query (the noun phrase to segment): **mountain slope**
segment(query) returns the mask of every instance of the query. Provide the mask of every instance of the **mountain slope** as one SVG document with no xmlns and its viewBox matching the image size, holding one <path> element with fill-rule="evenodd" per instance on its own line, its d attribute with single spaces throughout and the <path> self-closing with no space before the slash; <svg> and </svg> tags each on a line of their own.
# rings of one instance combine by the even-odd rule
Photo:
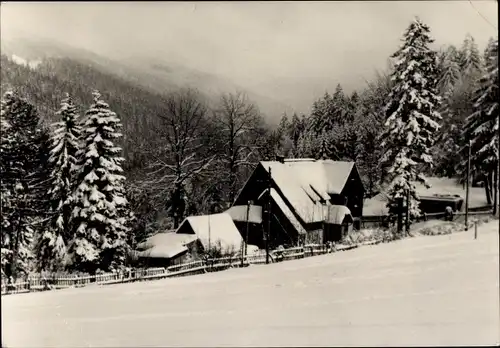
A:
<svg viewBox="0 0 500 348">
<path fill-rule="evenodd" d="M 36 38 L 2 38 L 1 46 L 2 53 L 10 57 L 16 56 L 27 61 L 37 62 L 47 58 L 69 58 L 80 63 L 89 65 L 103 73 L 111 74 L 124 80 L 162 94 L 167 92 L 176 90 L 182 87 L 192 87 L 197 89 L 208 97 L 212 102 L 217 102 L 221 93 L 240 91 L 245 92 L 248 96 L 259 108 L 264 115 L 266 120 L 271 124 L 277 124 L 283 112 L 290 113 L 294 111 L 286 104 L 248 90 L 229 81 L 209 73 L 203 72 L 156 58 L 146 57 L 131 57 L 118 60 L 112 60 L 89 51 L 52 41 Z"/>
<path fill-rule="evenodd" d="M 136 158 L 133 154 L 141 153 L 141 151 L 133 151 L 138 147 L 151 145 L 156 138 L 155 130 L 159 120 L 156 116 L 166 112 L 164 108 L 163 96 L 107 73 L 101 72 L 93 67 L 68 58 L 48 58 L 44 60 L 34 69 L 24 65 L 16 63 L 3 54 L 1 60 L 0 78 L 2 93 L 12 87 L 36 106 L 42 119 L 48 124 L 55 120 L 55 112 L 59 109 L 61 100 L 66 92 L 70 93 L 79 107 L 81 115 L 92 102 L 92 89 L 98 89 L 102 92 L 103 98 L 120 117 L 123 122 L 124 139 L 122 141 L 124 152 L 130 166 L 141 165 L 143 158 Z"/>
</svg>

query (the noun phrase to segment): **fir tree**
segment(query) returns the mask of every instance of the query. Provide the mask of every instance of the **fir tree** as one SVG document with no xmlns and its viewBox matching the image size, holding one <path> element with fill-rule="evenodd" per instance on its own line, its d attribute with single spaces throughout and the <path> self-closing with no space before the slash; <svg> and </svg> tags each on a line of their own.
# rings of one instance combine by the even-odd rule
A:
<svg viewBox="0 0 500 348">
<path fill-rule="evenodd" d="M 48 194 L 50 198 L 50 221 L 43 232 L 38 236 L 35 248 L 39 269 L 45 269 L 56 270 L 62 266 L 66 252 L 66 246 L 71 237 L 70 233 L 71 229 L 70 222 L 73 206 L 72 197 L 74 182 L 73 176 L 76 163 L 76 154 L 79 148 L 79 141 L 81 133 L 80 127 L 77 123 L 78 116 L 76 107 L 69 95 L 66 95 L 57 114 L 63 120 L 54 124 L 54 130 L 51 139 L 51 147 L 49 163 L 52 170 L 50 174 L 50 188 Z"/>
<path fill-rule="evenodd" d="M 385 120 L 384 113 L 384 108 L 387 103 L 388 99 L 393 83 L 388 73 L 377 73 L 376 77 L 373 81 L 369 82 L 367 87 L 362 94 L 362 102 L 359 110 L 360 114 L 356 126 L 359 130 L 359 139 L 357 151 L 358 154 L 357 163 L 363 175 L 362 177 L 366 183 L 367 195 L 373 196 L 379 192 L 378 184 L 380 183 L 382 170 L 381 171 L 380 160 L 382 155 L 381 142 L 378 138 L 382 131 Z"/>
<path fill-rule="evenodd" d="M 290 123 L 289 131 L 288 133 L 290 138 L 292 142 L 292 150 L 291 155 L 294 157 L 298 157 L 299 155 L 298 147 L 299 143 L 299 139 L 300 137 L 303 133 L 305 129 L 305 123 L 306 123 L 304 114 L 303 116 L 302 114 L 302 118 L 299 118 L 297 114 L 295 112 Z"/>
<path fill-rule="evenodd" d="M 77 188 L 74 196 L 75 206 L 73 211 L 74 235 L 68 246 L 69 262 L 73 268 L 93 272 L 98 268 L 105 270 L 115 269 L 124 263 L 127 250 L 127 235 L 128 203 L 125 197 L 124 183 L 125 179 L 121 165 L 123 159 L 120 155 L 122 149 L 113 143 L 123 135 L 117 131 L 121 126 L 119 118 L 109 109 L 109 105 L 101 100 L 99 92 L 93 92 L 94 102 L 86 113 L 86 120 L 83 127 L 84 143 L 82 150 L 78 151 L 77 178 Z"/>
<path fill-rule="evenodd" d="M 29 272 L 29 266 L 33 256 L 31 251 L 35 227 L 35 223 L 40 219 L 39 203 L 36 196 L 36 191 L 39 180 L 38 172 L 40 168 L 41 137 L 42 133 L 39 124 L 39 118 L 36 110 L 33 105 L 22 99 L 13 92 L 7 92 L 4 96 L 1 107 L 2 123 L 8 127 L 2 130 L 1 159 L 2 211 L 2 274 L 15 277 Z"/>
<path fill-rule="evenodd" d="M 498 90 L 499 86 L 498 73 L 498 40 L 489 43 L 486 59 L 486 70 L 479 82 L 479 86 L 475 93 L 474 104 L 474 112 L 467 118 L 467 122 L 464 131 L 464 138 L 470 141 L 472 158 L 470 158 L 477 172 L 484 174 L 488 184 L 492 183 L 492 176 L 497 167 L 499 155 L 498 150 L 499 104 L 500 95 Z M 488 200 L 491 204 L 491 193 L 487 193 Z"/>
<path fill-rule="evenodd" d="M 320 142 L 321 138 L 316 135 L 311 129 L 310 129 L 303 132 L 300 136 L 298 140 L 297 153 L 299 158 L 318 158 L 318 149 L 321 144 Z"/>
<path fill-rule="evenodd" d="M 349 99 L 345 95 L 343 89 L 339 83 L 336 87 L 336 89 L 331 98 L 329 113 L 332 120 L 332 129 L 336 125 L 342 125 L 349 121 Z"/>
<path fill-rule="evenodd" d="M 315 158 L 324 160 L 328 159 L 332 159 L 334 158 L 334 154 L 332 140 L 332 133 L 325 130 L 319 135 L 318 140 L 318 148 L 316 152 L 315 150 Z"/>
<path fill-rule="evenodd" d="M 354 119 L 336 129 L 336 136 L 334 148 L 337 149 L 335 157 L 339 158 L 343 160 L 351 161 L 355 161 L 357 157 L 358 153 L 358 144 L 359 140 L 358 131 L 358 125 L 354 123 Z"/>
<path fill-rule="evenodd" d="M 311 115 L 310 120 L 310 127 L 312 131 L 319 135 L 324 131 L 331 131 L 333 127 L 333 117 L 332 98 L 327 91 L 324 96 L 313 103 Z"/>
<path fill-rule="evenodd" d="M 460 80 L 460 66 L 458 60 L 456 47 L 450 46 L 446 52 L 446 54 L 442 63 L 438 84 L 438 88 L 441 94 L 445 99 L 448 98 L 450 93 L 452 93 L 453 89 L 458 81 Z"/>
<path fill-rule="evenodd" d="M 381 136 L 384 153 L 382 160 L 383 167 L 387 170 L 385 180 L 390 183 L 388 205 L 393 213 L 393 205 L 398 198 L 410 195 L 410 216 L 414 217 L 419 215 L 418 198 L 413 182 L 417 180 L 426 183 L 425 177 L 420 173 L 427 167 L 432 166 L 432 158 L 430 149 L 434 142 L 434 134 L 439 128 L 438 120 L 441 118 L 437 110 L 439 106 L 439 98 L 436 94 L 436 53 L 428 47 L 434 41 L 430 36 L 429 27 L 416 18 L 405 32 L 402 46 L 392 57 L 397 59 L 392 77 L 394 83 L 386 109 L 386 116 L 385 129 Z"/>
<path fill-rule="evenodd" d="M 462 47 L 462 52 L 461 57 L 460 67 L 463 73 L 467 76 L 474 78 L 476 78 L 478 73 L 480 74 L 482 66 L 481 57 L 476 43 L 473 37 L 469 33 L 464 40 Z"/>
<path fill-rule="evenodd" d="M 11 125 L 7 119 L 8 103 L 11 96 L 10 94 L 6 94 L 1 102 L 0 124 L 1 128 L 0 137 L 0 197 L 1 209 L 0 213 L 1 217 L 1 257 L 1 270 L 2 276 L 6 276 L 7 270 L 10 264 L 10 260 L 12 259 L 13 249 L 11 242 L 10 244 L 11 235 L 10 231 L 11 227 L 9 216 L 12 210 L 11 202 L 12 192 L 12 187 L 7 179 L 10 168 L 13 164 L 10 159 L 14 139 L 11 130 Z"/>
</svg>

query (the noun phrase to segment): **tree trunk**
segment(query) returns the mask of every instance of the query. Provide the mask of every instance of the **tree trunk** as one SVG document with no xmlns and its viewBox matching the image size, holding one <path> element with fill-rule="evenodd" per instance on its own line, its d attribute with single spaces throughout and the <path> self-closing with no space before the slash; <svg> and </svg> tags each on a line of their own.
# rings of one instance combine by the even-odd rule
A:
<svg viewBox="0 0 500 348">
<path fill-rule="evenodd" d="M 371 175 L 369 175 L 369 197 L 371 198 L 373 194 L 374 184 L 373 176 Z"/>
<path fill-rule="evenodd" d="M 485 174 L 484 177 L 484 183 L 486 197 L 487 203 L 489 205 L 493 204 L 492 203 L 490 187 L 490 179 L 488 174 Z"/>
<path fill-rule="evenodd" d="M 17 224 L 17 228 L 15 233 L 16 237 L 15 242 L 13 254 L 11 267 L 10 268 L 10 275 L 13 278 L 14 282 L 17 280 L 18 271 L 17 262 L 18 264 L 19 250 L 19 246 L 21 235 L 21 230 L 23 226 L 23 212 L 24 206 L 22 203 L 19 210 L 19 215 Z M 21 201 L 25 201 L 23 200 L 21 199 Z"/>
<path fill-rule="evenodd" d="M 494 193 L 494 184 L 495 186 L 494 177 L 494 170 L 491 170 L 489 174 L 489 181 L 488 179 L 489 185 L 490 197 L 491 201 L 491 205 L 493 205 Z"/>
<path fill-rule="evenodd" d="M 232 162 L 230 165 L 230 170 L 229 181 L 230 179 L 229 188 L 229 197 L 228 202 L 231 206 L 233 204 L 235 197 L 236 199 L 237 190 L 236 186 L 237 182 L 237 170 L 236 166 Z"/>
<path fill-rule="evenodd" d="M 498 166 L 496 166 L 494 170 L 493 187 L 494 193 L 493 191 L 494 197 L 494 199 L 493 214 L 496 216 L 498 212 L 498 187 L 499 183 L 498 179 L 499 177 Z"/>
</svg>

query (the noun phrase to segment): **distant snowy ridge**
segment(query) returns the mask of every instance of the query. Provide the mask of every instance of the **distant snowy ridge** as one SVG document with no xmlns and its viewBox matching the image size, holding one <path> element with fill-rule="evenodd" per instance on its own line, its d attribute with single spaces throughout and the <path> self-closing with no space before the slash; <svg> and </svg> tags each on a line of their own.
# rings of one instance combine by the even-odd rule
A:
<svg viewBox="0 0 500 348">
<path fill-rule="evenodd" d="M 13 62 L 19 65 L 27 66 L 31 68 L 31 69 L 35 69 L 43 62 L 40 60 L 36 60 L 30 61 L 14 54 L 12 54 L 11 58 Z"/>
</svg>

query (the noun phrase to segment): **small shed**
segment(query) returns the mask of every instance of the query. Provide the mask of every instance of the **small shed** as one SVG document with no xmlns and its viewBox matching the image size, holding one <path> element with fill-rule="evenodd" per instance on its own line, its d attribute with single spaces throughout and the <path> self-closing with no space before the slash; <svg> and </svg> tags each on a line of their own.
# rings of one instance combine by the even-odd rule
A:
<svg viewBox="0 0 500 348">
<path fill-rule="evenodd" d="M 181 224 L 175 234 L 196 236 L 196 237 L 200 242 L 200 246 L 206 250 L 213 246 L 220 246 L 220 247 L 224 253 L 235 253 L 240 252 L 243 240 L 241 235 L 229 214 L 225 213 L 219 213 L 221 214 L 216 214 L 187 217 Z"/>
<path fill-rule="evenodd" d="M 138 245 L 136 255 L 140 264 L 147 267 L 166 267 L 184 262 L 190 257 L 189 252 L 189 246 L 197 240 L 196 236 L 186 235 L 180 235 L 174 232 L 162 232 L 150 237 L 144 242 Z"/>
</svg>

